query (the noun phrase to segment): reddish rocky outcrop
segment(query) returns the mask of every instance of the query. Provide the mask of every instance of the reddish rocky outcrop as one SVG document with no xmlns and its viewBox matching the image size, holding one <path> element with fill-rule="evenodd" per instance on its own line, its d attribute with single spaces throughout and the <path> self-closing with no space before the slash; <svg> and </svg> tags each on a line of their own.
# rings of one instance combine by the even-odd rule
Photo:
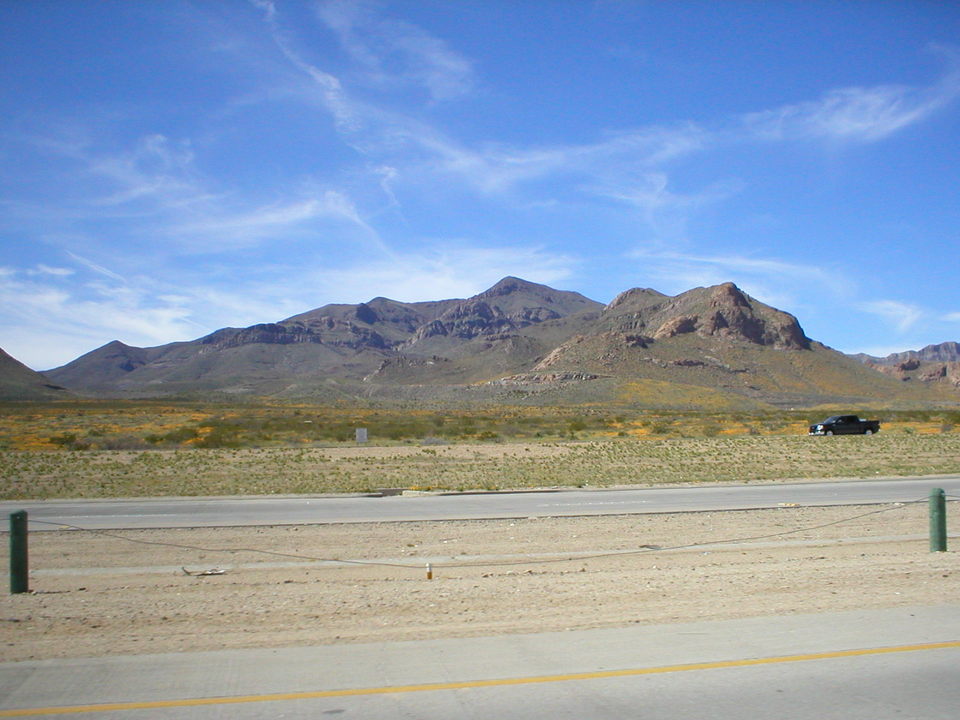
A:
<svg viewBox="0 0 960 720">
<path fill-rule="evenodd" d="M 809 349 L 810 342 L 793 316 L 761 304 L 750 299 L 731 282 L 708 289 L 698 289 L 679 296 L 661 310 L 659 314 L 668 315 L 652 336 L 656 339 L 664 339 L 693 332 L 702 337 L 717 337 L 750 342 L 782 349 Z"/>
</svg>

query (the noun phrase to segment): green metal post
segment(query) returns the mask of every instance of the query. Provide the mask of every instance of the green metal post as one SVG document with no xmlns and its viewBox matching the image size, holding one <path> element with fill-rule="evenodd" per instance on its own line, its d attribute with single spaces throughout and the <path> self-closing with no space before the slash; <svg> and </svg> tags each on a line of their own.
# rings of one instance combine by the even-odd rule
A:
<svg viewBox="0 0 960 720">
<path fill-rule="evenodd" d="M 27 511 L 19 511 L 10 514 L 10 590 L 12 594 L 29 592 L 28 567 L 28 544 Z"/>
<path fill-rule="evenodd" d="M 945 493 L 943 489 L 935 488 L 930 491 L 929 502 L 930 546 L 930 552 L 943 552 L 947 550 L 946 513 Z"/>
</svg>

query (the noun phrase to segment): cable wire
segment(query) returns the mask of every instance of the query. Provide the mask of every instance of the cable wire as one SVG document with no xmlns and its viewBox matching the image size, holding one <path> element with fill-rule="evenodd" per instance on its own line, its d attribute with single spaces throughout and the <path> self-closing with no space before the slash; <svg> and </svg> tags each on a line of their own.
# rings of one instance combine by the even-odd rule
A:
<svg viewBox="0 0 960 720">
<path fill-rule="evenodd" d="M 519 558 L 512 560 L 490 561 L 439 562 L 430 563 L 434 568 L 501 567 L 520 565 L 547 564 L 608 558 L 658 552 L 682 550 L 724 544 L 730 544 L 772 539 L 838 525 L 862 518 L 902 509 L 909 505 L 927 502 L 927 497 L 919 500 L 898 502 L 890 506 L 866 512 L 831 522 L 768 534 L 698 542 L 672 546 L 645 545 L 637 549 L 612 551 L 582 555 L 571 555 L 555 558 Z M 87 528 L 65 523 L 30 519 L 29 522 L 55 526 L 99 535 L 137 544 L 169 547 L 200 552 L 237 554 L 242 553 L 259 554 L 301 560 L 362 566 L 375 566 L 422 570 L 424 566 L 423 562 L 417 564 L 367 560 L 355 560 L 315 556 L 253 548 L 213 548 L 181 543 L 134 538 L 103 530 Z M 960 497 L 948 496 L 956 499 Z"/>
<path fill-rule="evenodd" d="M 646 545 L 635 550 L 613 551 L 587 555 L 579 555 L 561 558 L 538 560 L 526 560 L 504 561 L 497 565 L 514 565 L 565 562 L 579 560 L 599 559 L 608 557 L 625 556 L 655 552 L 671 551 L 696 548 L 722 544 L 730 544 L 770 539 L 829 527 L 869 516 L 902 509 L 907 505 L 925 501 L 918 500 L 897 503 L 891 507 L 871 511 L 828 523 L 769 534 L 700 542 L 671 546 Z M 435 567 L 455 568 L 460 567 L 485 566 L 489 563 L 478 562 L 473 563 L 435 564 Z"/>
<path fill-rule="evenodd" d="M 380 561 L 365 561 L 318 557 L 267 550 L 260 548 L 212 548 L 172 542 L 147 540 L 128 537 L 103 530 L 87 528 L 70 524 L 29 519 L 29 522 L 51 525 L 113 538 L 137 544 L 171 547 L 181 549 L 213 553 L 254 553 L 289 558 L 321 562 L 331 562 L 361 565 L 373 565 L 406 568 L 421 567 L 407 564 L 395 563 Z"/>
</svg>

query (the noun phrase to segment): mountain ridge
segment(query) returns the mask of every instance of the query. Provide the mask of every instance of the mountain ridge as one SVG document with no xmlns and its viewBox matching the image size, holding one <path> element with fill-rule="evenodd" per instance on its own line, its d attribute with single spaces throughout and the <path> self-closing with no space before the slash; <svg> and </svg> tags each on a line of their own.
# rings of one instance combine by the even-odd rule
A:
<svg viewBox="0 0 960 720">
<path fill-rule="evenodd" d="M 960 391 L 960 343 L 952 341 L 928 345 L 921 349 L 889 354 L 884 357 L 876 357 L 865 354 L 859 354 L 855 357 L 869 367 L 903 382 L 914 382 L 943 385 Z"/>
<path fill-rule="evenodd" d="M 274 322 L 218 330 L 195 340 L 141 349 L 113 341 L 45 374 L 50 381 L 82 393 L 111 397 L 216 396 L 270 396 L 331 401 L 454 404 L 461 402 L 603 402 L 671 405 L 671 387 L 677 397 L 711 397 L 710 402 L 749 407 L 808 405 L 829 402 L 938 402 L 943 384 L 908 383 L 808 338 L 796 317 L 753 299 L 731 282 L 670 296 L 648 288 L 631 288 L 605 306 L 582 295 L 507 276 L 488 289 L 469 298 L 406 303 L 379 296 L 359 304 L 330 304 Z"/>
</svg>

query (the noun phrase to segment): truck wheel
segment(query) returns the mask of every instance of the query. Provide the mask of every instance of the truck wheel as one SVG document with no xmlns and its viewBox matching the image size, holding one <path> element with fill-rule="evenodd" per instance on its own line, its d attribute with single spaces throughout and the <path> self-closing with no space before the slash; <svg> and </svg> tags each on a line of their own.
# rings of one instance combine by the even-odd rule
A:
<svg viewBox="0 0 960 720">
<path fill-rule="evenodd" d="M 864 433 L 866 435 L 872 435 L 873 433 L 874 432 L 870 429 L 866 429 Z"/>
<path fill-rule="evenodd" d="M 825 433 L 825 435 L 829 436 L 833 436 L 834 434 L 835 433 L 831 430 L 827 430 Z"/>
</svg>

